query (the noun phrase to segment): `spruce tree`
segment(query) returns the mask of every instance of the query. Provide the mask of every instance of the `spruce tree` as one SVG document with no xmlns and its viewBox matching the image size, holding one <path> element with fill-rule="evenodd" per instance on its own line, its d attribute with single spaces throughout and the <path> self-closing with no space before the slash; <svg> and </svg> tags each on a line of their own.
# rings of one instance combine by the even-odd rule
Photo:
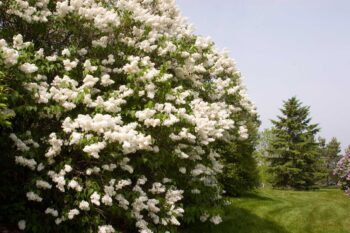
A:
<svg viewBox="0 0 350 233">
<path fill-rule="evenodd" d="M 285 101 L 281 111 L 283 116 L 278 116 L 278 120 L 272 120 L 273 126 L 272 132 L 274 136 L 270 144 L 268 161 L 270 162 L 270 166 L 268 170 L 273 177 L 272 182 L 273 187 L 282 187 L 298 189 L 308 189 L 313 188 L 319 176 L 317 161 L 318 144 L 315 139 L 315 136 L 319 129 L 317 124 L 311 124 L 310 111 L 308 106 L 304 106 L 295 96 Z"/>
</svg>

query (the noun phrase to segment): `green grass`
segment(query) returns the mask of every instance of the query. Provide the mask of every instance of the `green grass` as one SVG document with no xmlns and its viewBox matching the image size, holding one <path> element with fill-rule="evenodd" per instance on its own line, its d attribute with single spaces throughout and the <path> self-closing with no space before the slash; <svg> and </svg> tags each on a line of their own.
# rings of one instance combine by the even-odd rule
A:
<svg viewBox="0 0 350 233">
<path fill-rule="evenodd" d="M 315 191 L 290 191 L 265 189 L 241 198 L 231 198 L 232 204 L 226 207 L 224 219 L 223 223 L 215 227 L 198 224 L 194 227 L 188 232 L 195 233 L 197 232 L 202 233 L 350 233 L 350 198 L 344 195 L 340 190 L 332 189 L 322 189 Z"/>
</svg>

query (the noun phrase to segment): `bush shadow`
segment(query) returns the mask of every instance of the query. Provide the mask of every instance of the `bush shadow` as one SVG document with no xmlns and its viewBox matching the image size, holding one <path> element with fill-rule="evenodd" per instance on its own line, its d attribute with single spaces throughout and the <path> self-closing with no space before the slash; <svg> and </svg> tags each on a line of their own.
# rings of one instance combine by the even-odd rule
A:
<svg viewBox="0 0 350 233">
<path fill-rule="evenodd" d="M 218 231 L 213 231 L 216 233 L 222 232 L 231 233 L 289 233 L 286 229 L 274 222 L 256 215 L 245 209 L 236 207 L 232 207 L 227 210 L 225 215 L 227 216 L 221 226 L 218 226 Z"/>
<path fill-rule="evenodd" d="M 251 193 L 245 193 L 241 196 L 238 198 L 245 198 L 254 199 L 262 201 L 274 201 L 274 199 L 264 196 L 263 196 L 260 194 L 253 192 L 249 192 Z"/>
<path fill-rule="evenodd" d="M 232 207 L 227 210 L 224 218 L 222 223 L 215 226 L 211 224 L 206 224 L 200 223 L 194 224 L 185 230 L 181 231 L 183 233 L 245 233 L 290 233 L 286 229 L 274 222 L 267 219 L 262 218 L 244 209 L 235 207 Z"/>
</svg>

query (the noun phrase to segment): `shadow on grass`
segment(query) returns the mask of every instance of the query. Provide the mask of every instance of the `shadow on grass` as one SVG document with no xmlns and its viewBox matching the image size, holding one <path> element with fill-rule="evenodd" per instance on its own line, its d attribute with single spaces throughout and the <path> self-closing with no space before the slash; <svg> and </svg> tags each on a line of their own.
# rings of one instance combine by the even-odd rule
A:
<svg viewBox="0 0 350 233">
<path fill-rule="evenodd" d="M 241 196 L 240 198 L 247 198 L 259 200 L 264 201 L 273 201 L 274 199 L 264 196 L 263 196 L 260 194 L 253 192 L 249 192 L 251 193 L 246 193 Z"/>
<path fill-rule="evenodd" d="M 216 226 L 199 223 L 193 225 L 181 232 L 184 233 L 246 233 L 289 233 L 288 231 L 274 222 L 260 217 L 246 210 L 241 208 L 232 207 L 227 210 L 224 218 L 222 223 Z"/>
</svg>

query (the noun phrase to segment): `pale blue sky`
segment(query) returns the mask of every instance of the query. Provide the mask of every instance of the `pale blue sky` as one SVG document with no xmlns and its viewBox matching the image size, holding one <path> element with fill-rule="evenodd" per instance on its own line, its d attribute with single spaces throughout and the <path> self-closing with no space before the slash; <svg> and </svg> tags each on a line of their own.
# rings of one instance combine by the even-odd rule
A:
<svg viewBox="0 0 350 233">
<path fill-rule="evenodd" d="M 250 97 L 256 103 L 262 124 L 261 130 L 271 126 L 270 119 L 275 119 L 283 101 L 295 95 L 306 105 L 310 106 L 314 123 L 319 123 L 322 129 L 320 135 L 329 139 L 334 136 L 340 140 L 343 148 L 350 144 L 350 0 L 176 0 L 182 12 L 194 26 L 198 35 L 210 36 L 219 48 L 227 48 L 244 76 Z"/>
</svg>

